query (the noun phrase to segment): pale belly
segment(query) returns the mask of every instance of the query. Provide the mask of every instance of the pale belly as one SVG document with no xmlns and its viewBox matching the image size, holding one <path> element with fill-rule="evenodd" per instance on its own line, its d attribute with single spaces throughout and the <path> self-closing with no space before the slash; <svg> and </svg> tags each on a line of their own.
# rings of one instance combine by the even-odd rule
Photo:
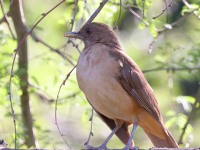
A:
<svg viewBox="0 0 200 150">
<path fill-rule="evenodd" d="M 114 75 L 119 71 L 118 68 L 117 63 L 113 63 L 115 61 L 114 60 L 110 58 L 106 59 L 104 58 L 105 61 L 103 61 L 95 63 L 91 63 L 92 60 L 88 60 L 89 58 L 85 56 L 81 56 L 79 59 L 77 67 L 77 78 L 80 89 L 82 90 L 89 101 L 89 102 L 97 111 L 111 119 L 117 120 L 116 119 L 122 120 L 128 122 L 132 122 L 135 120 L 136 114 L 136 105 L 134 101 L 122 87 Z M 115 65 L 108 65 L 112 63 L 112 64 L 117 64 Z M 114 67 L 116 67 L 116 69 L 110 69 Z"/>
</svg>

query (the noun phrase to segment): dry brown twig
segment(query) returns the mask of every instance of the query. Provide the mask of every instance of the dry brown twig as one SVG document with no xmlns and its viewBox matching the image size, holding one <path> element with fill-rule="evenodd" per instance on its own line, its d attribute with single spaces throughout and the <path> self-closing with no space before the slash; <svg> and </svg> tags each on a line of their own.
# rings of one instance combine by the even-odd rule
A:
<svg viewBox="0 0 200 150">
<path fill-rule="evenodd" d="M 91 23 L 94 19 L 100 12 L 104 6 L 108 1 L 109 0 L 103 0 L 100 4 L 99 6 L 91 16 L 86 23 L 87 25 L 87 23 Z"/>
<path fill-rule="evenodd" d="M 12 115 L 14 126 L 15 134 L 14 132 L 15 136 L 15 149 L 16 147 L 16 139 L 17 141 L 16 136 L 16 121 L 14 109 L 12 99 L 11 87 L 12 83 L 12 78 L 14 75 L 14 67 L 17 54 L 20 48 L 24 41 L 27 37 L 34 29 L 46 16 L 61 4 L 66 0 L 63 0 L 61 1 L 47 12 L 43 14 L 43 15 L 36 23 L 31 29 L 24 37 L 22 41 L 20 41 L 20 43 L 14 51 L 14 54 L 13 61 L 11 66 L 10 75 L 8 89 L 8 93 L 10 104 Z"/>
<path fill-rule="evenodd" d="M 91 136 L 95 135 L 93 133 L 93 118 L 94 114 L 94 110 L 92 107 L 91 115 L 89 119 L 90 123 L 90 132 L 87 140 L 84 145 L 88 145 L 91 137 Z"/>
<path fill-rule="evenodd" d="M 169 23 L 167 27 L 166 25 L 161 29 L 157 30 L 158 35 L 150 44 L 147 51 L 150 53 L 154 44 L 156 43 L 156 39 L 158 39 L 160 35 L 166 31 L 170 30 L 174 27 L 175 27 L 182 21 L 187 17 L 191 15 L 192 14 L 193 14 L 197 17 L 196 18 L 200 20 L 200 16 L 197 15 L 197 13 L 194 13 L 199 9 L 200 9 L 200 7 L 195 9 L 189 13 L 185 14 L 185 15 L 176 21 L 170 24 Z M 173 0 L 171 0 L 169 4 L 164 8 L 160 14 L 152 18 L 155 19 L 159 17 L 170 7 L 171 7 Z M 186 1 L 188 0 L 182 0 L 182 1 L 185 5 L 186 7 L 191 8 L 193 7 Z"/>
<path fill-rule="evenodd" d="M 187 7 L 190 9 L 193 7 L 186 1 L 188 0 L 182 0 L 182 1 L 185 5 Z M 192 12 L 197 18 L 198 19 L 200 20 L 200 16 L 198 16 L 198 14 L 196 12 L 197 9 L 200 9 L 200 7 L 198 8 L 193 10 Z"/>
<path fill-rule="evenodd" d="M 66 77 L 60 86 L 58 91 L 57 96 L 55 103 L 55 123 L 58 130 L 63 140 L 67 145 L 69 149 L 71 149 L 70 146 L 64 137 L 64 135 L 62 133 L 58 124 L 57 114 L 57 110 L 59 95 L 63 85 L 65 85 L 66 82 L 75 68 L 77 67 L 75 65 L 66 76 Z"/>
<path fill-rule="evenodd" d="M 154 45 L 155 44 L 157 39 L 165 32 L 172 29 L 172 28 L 177 27 L 178 27 L 178 23 L 179 24 L 185 19 L 192 14 L 192 13 L 193 12 L 189 13 L 180 18 L 174 22 L 170 24 L 166 24 L 168 25 L 166 26 L 167 25 L 163 26 L 163 28 L 157 30 L 158 36 L 152 40 L 152 41 L 149 45 L 148 50 L 147 48 L 148 53 L 151 53 L 152 50 Z"/>
<path fill-rule="evenodd" d="M 173 71 L 171 72 L 180 71 L 189 71 L 196 70 L 200 70 L 200 66 L 197 66 L 193 67 L 185 67 L 181 68 L 173 67 L 169 67 L 165 68 L 163 67 L 155 68 L 141 71 L 144 73 L 148 73 L 158 71 Z"/>
<path fill-rule="evenodd" d="M 139 20 L 147 26 L 149 26 L 149 23 L 144 20 L 143 19 L 143 18 L 130 8 L 127 9 Z"/>
<path fill-rule="evenodd" d="M 75 0 L 75 7 L 73 16 L 70 23 L 71 24 L 70 31 L 74 30 L 73 29 L 76 16 L 78 9 L 78 4 L 79 0 Z M 68 39 L 67 43 L 71 43 L 73 47 L 75 47 L 78 51 L 80 54 L 81 52 L 77 44 L 74 43 L 71 39 L 72 38 L 68 38 Z"/>
<path fill-rule="evenodd" d="M 4 22 L 7 24 L 8 28 L 9 29 L 12 36 L 15 41 L 16 39 L 13 32 L 9 23 L 7 14 L 9 14 L 5 12 L 3 0 L 0 0 L 1 10 L 2 8 L 3 18 L 1 19 L 3 23 Z"/>
<path fill-rule="evenodd" d="M 172 0 L 168 3 L 170 4 L 167 4 L 165 8 L 161 10 L 163 11 L 159 14 L 153 17 L 153 19 L 157 19 L 159 17 L 164 14 L 164 12 L 168 10 L 168 8 L 172 6 L 172 4 L 173 0 Z M 166 0 L 165 3 L 167 3 Z"/>
<path fill-rule="evenodd" d="M 66 60 L 68 61 L 66 62 L 68 62 L 73 66 L 75 66 L 75 64 L 67 57 L 59 50 L 61 49 L 56 49 L 52 47 L 40 38 L 33 32 L 30 33 L 30 34 L 33 40 L 37 42 L 39 42 L 50 49 L 52 51 L 56 53 Z"/>
<path fill-rule="evenodd" d="M 117 19 L 113 28 L 114 29 L 118 29 L 118 24 L 121 16 L 122 8 L 122 0 L 118 0 L 120 1 L 119 10 L 120 8 L 119 13 Z"/>
</svg>

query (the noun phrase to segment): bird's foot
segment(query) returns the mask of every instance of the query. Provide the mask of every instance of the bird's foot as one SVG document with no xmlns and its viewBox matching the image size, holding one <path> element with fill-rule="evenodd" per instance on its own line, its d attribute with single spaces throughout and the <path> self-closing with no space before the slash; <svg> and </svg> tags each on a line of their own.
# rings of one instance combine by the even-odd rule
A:
<svg viewBox="0 0 200 150">
<path fill-rule="evenodd" d="M 102 144 L 102 145 L 98 147 L 95 147 L 88 145 L 86 142 L 85 146 L 85 150 L 110 150 L 105 146 L 107 145 Z"/>
<path fill-rule="evenodd" d="M 109 150 L 106 145 L 107 144 L 103 144 L 100 146 L 96 148 L 99 150 Z"/>
<path fill-rule="evenodd" d="M 130 148 L 127 144 L 126 147 L 123 148 L 123 150 L 138 150 L 140 148 L 137 146 L 132 147 Z"/>
<path fill-rule="evenodd" d="M 93 150 L 97 148 L 95 147 L 93 147 L 87 144 L 85 144 L 85 150 Z"/>
</svg>

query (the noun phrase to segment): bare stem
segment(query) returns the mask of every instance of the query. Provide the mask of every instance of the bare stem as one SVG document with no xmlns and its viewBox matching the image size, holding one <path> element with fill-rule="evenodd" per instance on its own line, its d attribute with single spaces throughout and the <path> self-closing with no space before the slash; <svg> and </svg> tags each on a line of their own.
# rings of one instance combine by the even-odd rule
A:
<svg viewBox="0 0 200 150">
<path fill-rule="evenodd" d="M 147 26 L 149 26 L 149 23 L 142 19 L 142 17 L 140 16 L 134 11 L 130 8 L 127 9 L 138 19 Z"/>
<path fill-rule="evenodd" d="M 198 107 L 197 106 L 200 101 L 200 88 L 199 88 L 196 95 L 195 102 L 192 106 L 192 110 L 189 115 L 188 114 L 187 120 L 183 128 L 182 127 L 182 132 L 178 141 L 178 144 L 183 144 L 183 137 L 189 124 L 194 116 L 197 112 L 197 110 L 200 108 Z"/>
<path fill-rule="evenodd" d="M 182 0 L 182 1 L 185 5 L 187 7 L 190 9 L 192 9 L 192 6 L 186 1 L 188 0 Z M 198 18 L 196 19 L 199 19 L 200 21 L 200 15 L 199 17 L 197 13 L 195 13 L 196 9 L 191 12 Z M 198 8 L 199 10 L 200 8 L 200 7 Z"/>
<path fill-rule="evenodd" d="M 7 25 L 9 30 L 10 30 L 11 36 L 12 34 L 13 39 L 16 39 L 12 30 L 9 23 L 7 13 L 5 12 L 3 0 L 0 0 L 1 10 L 2 8 L 3 16 L 2 21 L 5 21 Z"/>
<path fill-rule="evenodd" d="M 122 0 L 118 0 L 120 1 L 119 9 L 120 8 L 119 12 L 118 17 L 114 26 L 113 29 L 118 28 L 118 24 L 121 16 L 122 6 Z"/>
<path fill-rule="evenodd" d="M 164 12 L 168 10 L 168 8 L 172 6 L 172 4 L 173 0 L 171 0 L 169 4 L 167 4 L 166 0 L 165 3 L 166 6 L 163 10 L 162 8 L 162 12 L 159 14 L 153 17 L 153 19 L 157 19 L 159 17 L 164 14 Z"/>
<path fill-rule="evenodd" d="M 169 71 L 174 71 L 172 72 L 179 71 L 186 71 L 199 70 L 200 68 L 200 66 L 196 66 L 194 67 L 189 67 L 179 68 L 173 67 L 163 68 L 161 67 L 147 70 L 143 70 L 143 73 L 146 73 L 158 71 L 164 71 L 162 70 Z"/>
<path fill-rule="evenodd" d="M 57 113 L 57 108 L 59 96 L 62 86 L 65 85 L 66 82 L 73 71 L 76 67 L 75 65 L 71 70 L 66 76 L 66 77 L 60 86 L 58 91 L 57 96 L 55 103 L 55 123 L 58 130 L 63 140 L 70 149 L 71 149 L 70 146 L 64 137 L 62 133 L 58 124 Z"/>
<path fill-rule="evenodd" d="M 34 41 L 35 40 L 37 42 L 39 42 L 50 49 L 52 51 L 56 53 L 66 60 L 72 65 L 75 66 L 71 60 L 67 57 L 58 49 L 56 49 L 52 47 L 40 38 L 35 34 L 33 33 L 35 32 L 31 32 L 30 34 Z"/>
<path fill-rule="evenodd" d="M 65 1 L 66 0 L 63 0 L 60 2 L 52 8 L 46 13 L 43 14 L 43 15 L 36 23 L 29 32 L 27 32 L 19 43 L 17 47 L 14 51 L 14 56 L 13 61 L 11 66 L 10 75 L 8 89 L 8 93 L 10 102 L 11 110 L 13 118 L 14 125 L 15 135 L 15 149 L 16 147 L 16 122 L 14 110 L 12 100 L 11 86 L 12 84 L 12 78 L 14 75 L 14 66 L 17 54 L 19 50 L 19 49 L 23 44 L 23 43 L 27 37 L 34 29 L 45 17 L 57 7 Z"/>
<path fill-rule="evenodd" d="M 86 23 L 87 25 L 87 23 L 91 23 L 94 19 L 99 13 L 107 2 L 109 1 L 107 0 L 103 0 L 100 4 L 99 6 L 91 16 Z"/>
</svg>

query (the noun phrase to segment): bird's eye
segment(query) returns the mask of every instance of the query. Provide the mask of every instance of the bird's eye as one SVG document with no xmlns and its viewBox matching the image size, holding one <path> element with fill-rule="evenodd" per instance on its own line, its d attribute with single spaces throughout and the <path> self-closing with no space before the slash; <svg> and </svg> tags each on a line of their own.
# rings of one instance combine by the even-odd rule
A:
<svg viewBox="0 0 200 150">
<path fill-rule="evenodd" d="M 87 28 L 86 31 L 86 32 L 89 36 L 92 32 L 91 28 Z"/>
</svg>

